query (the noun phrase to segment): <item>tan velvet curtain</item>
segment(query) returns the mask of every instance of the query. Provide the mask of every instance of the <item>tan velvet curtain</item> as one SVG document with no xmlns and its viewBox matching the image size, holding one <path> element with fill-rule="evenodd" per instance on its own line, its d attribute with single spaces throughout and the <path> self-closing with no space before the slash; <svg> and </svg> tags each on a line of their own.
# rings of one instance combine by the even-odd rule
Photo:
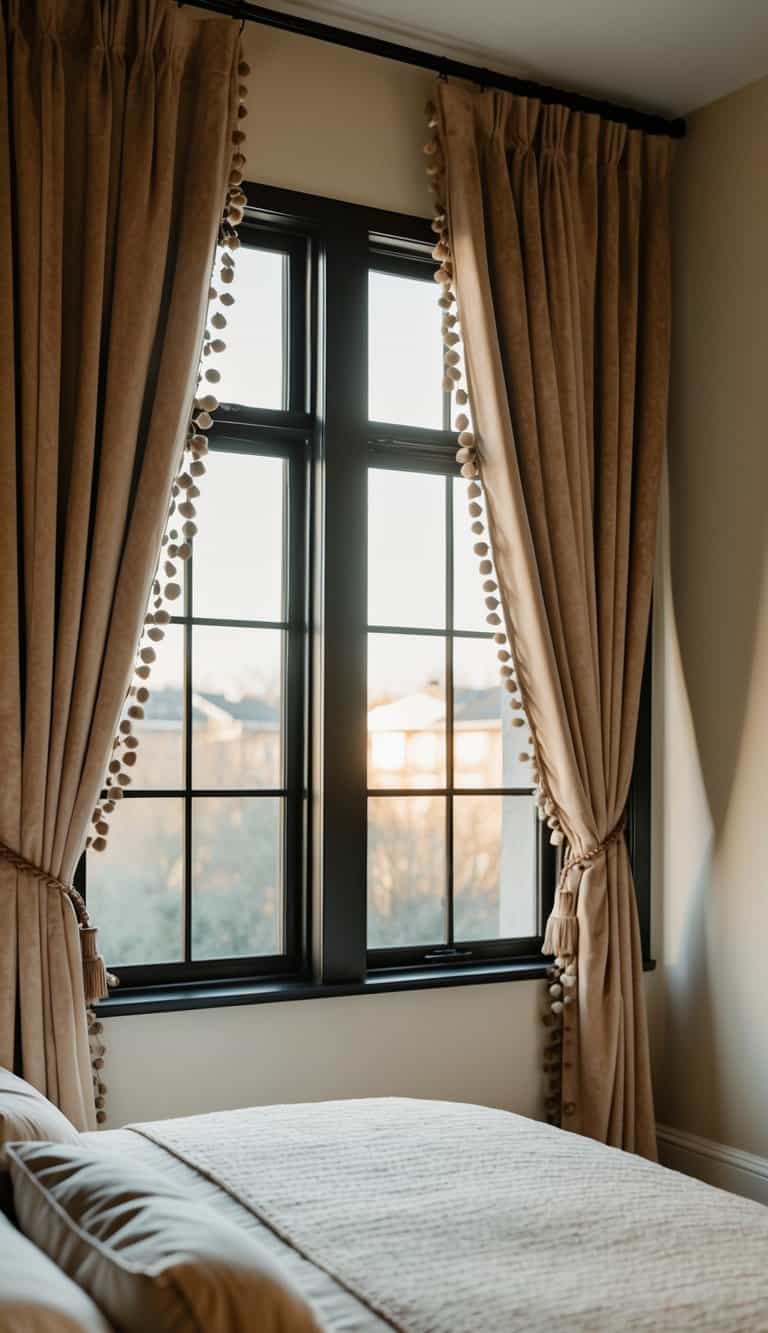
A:
<svg viewBox="0 0 768 1333">
<path fill-rule="evenodd" d="M 638 922 L 630 865 L 623 835 L 610 838 L 622 820 L 630 784 L 652 587 L 658 494 L 666 422 L 670 327 L 668 196 L 671 141 L 533 100 L 441 83 L 438 88 L 438 136 L 446 167 L 441 180 L 482 483 L 502 609 L 533 739 L 541 790 L 558 837 L 561 829 L 572 856 L 592 855 L 566 875 L 548 934 L 577 979 L 563 1014 L 561 1124 L 608 1143 L 655 1158 L 655 1137 Z"/>
<path fill-rule="evenodd" d="M 228 20 L 207 21 L 167 0 L 3 0 L 0 21 L 0 589 L 0 840 L 65 882 L 74 874 L 102 782 L 130 677 L 194 389 L 217 225 L 224 201 L 237 96 L 238 25 Z M 78 1127 L 93 1126 L 94 1114 L 78 935 L 72 905 L 63 895 L 0 863 L 0 1064 L 13 1068 L 58 1104 Z"/>
</svg>

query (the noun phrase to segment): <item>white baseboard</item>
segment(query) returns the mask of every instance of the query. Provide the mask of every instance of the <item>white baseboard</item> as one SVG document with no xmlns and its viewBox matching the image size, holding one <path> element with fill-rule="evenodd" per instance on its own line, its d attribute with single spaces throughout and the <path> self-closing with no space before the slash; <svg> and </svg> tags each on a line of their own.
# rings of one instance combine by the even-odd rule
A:
<svg viewBox="0 0 768 1333">
<path fill-rule="evenodd" d="M 657 1125 L 659 1160 L 663 1165 L 699 1179 L 707 1183 L 768 1205 L 768 1159 L 692 1134 L 677 1130 L 665 1125 Z"/>
</svg>

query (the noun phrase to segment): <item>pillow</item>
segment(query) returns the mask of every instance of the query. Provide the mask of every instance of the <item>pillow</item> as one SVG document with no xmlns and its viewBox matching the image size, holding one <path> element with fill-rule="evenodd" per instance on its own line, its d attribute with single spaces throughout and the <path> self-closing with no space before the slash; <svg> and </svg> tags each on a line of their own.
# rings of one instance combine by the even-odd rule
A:
<svg viewBox="0 0 768 1333">
<path fill-rule="evenodd" d="M 92 1300 L 43 1253 L 5 1219 L 0 1216 L 0 1330 L 4 1333 L 109 1333 L 110 1327 Z"/>
<path fill-rule="evenodd" d="M 318 1327 L 306 1303 L 290 1281 L 253 1238 L 208 1207 L 103 1153 L 81 1146 L 25 1143 L 8 1148 L 15 1206 L 21 1229 L 88 1293 L 111 1321 L 126 1333 L 189 1333 L 237 1333 L 246 1328 L 258 1328 L 261 1333 L 317 1333 Z"/>
<path fill-rule="evenodd" d="M 23 1140 L 52 1141 L 67 1143 L 79 1142 L 79 1134 L 69 1120 L 48 1099 L 29 1083 L 0 1066 L 0 1209 L 10 1215 L 11 1209 L 11 1190 L 6 1159 L 5 1145 L 9 1142 Z"/>
</svg>

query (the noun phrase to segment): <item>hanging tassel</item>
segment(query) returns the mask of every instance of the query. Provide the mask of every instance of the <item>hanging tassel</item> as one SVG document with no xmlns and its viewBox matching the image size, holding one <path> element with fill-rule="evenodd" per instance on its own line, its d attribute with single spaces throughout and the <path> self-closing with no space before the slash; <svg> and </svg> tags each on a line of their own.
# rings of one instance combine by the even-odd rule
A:
<svg viewBox="0 0 768 1333">
<path fill-rule="evenodd" d="M 97 927 L 82 924 L 79 929 L 82 960 L 85 1003 L 87 1007 L 99 1000 L 107 998 L 109 993 L 109 977 L 104 960 L 97 947 Z"/>
<path fill-rule="evenodd" d="M 575 895 L 570 889 L 558 888 L 553 909 L 547 923 L 542 951 L 546 955 L 554 955 L 572 957 L 576 955 L 578 946 L 578 923 L 575 913 Z"/>
</svg>

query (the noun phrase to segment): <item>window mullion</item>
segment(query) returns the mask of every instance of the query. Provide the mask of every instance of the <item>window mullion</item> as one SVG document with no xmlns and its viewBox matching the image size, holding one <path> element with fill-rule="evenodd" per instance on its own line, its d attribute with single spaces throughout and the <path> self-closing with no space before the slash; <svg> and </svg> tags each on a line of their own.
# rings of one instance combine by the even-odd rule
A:
<svg viewBox="0 0 768 1333">
<path fill-rule="evenodd" d="M 453 797 L 454 775 L 454 740 L 453 733 L 454 717 L 453 662 L 453 487 L 451 476 L 446 476 L 445 481 L 445 516 L 446 634 L 445 645 L 446 655 L 445 678 L 446 704 L 445 708 L 446 782 L 448 792 L 446 800 L 446 942 L 451 947 L 454 942 L 454 809 Z"/>
<path fill-rule="evenodd" d="M 287 660 L 284 667 L 284 780 L 286 787 L 283 815 L 284 905 L 284 945 L 286 953 L 298 959 L 303 955 L 300 902 L 303 898 L 305 849 L 307 845 L 303 796 L 305 783 L 306 761 L 302 742 L 305 705 L 305 673 L 307 612 L 305 594 L 305 536 L 306 520 L 305 501 L 306 461 L 292 458 L 287 469 L 287 500 L 284 527 L 287 543 L 284 559 L 284 614 L 288 622 L 285 650 Z"/>
<path fill-rule="evenodd" d="M 193 607 L 193 574 L 194 554 L 187 560 L 184 584 L 184 702 L 183 725 L 184 749 L 184 927 L 184 960 L 188 965 L 192 960 L 192 774 L 192 628 L 191 619 Z"/>
<path fill-rule="evenodd" d="M 322 238 L 319 302 L 324 324 L 318 379 L 318 438 L 316 442 L 315 547 L 322 549 L 315 573 L 314 620 L 319 627 L 315 638 L 313 783 L 316 795 L 313 858 L 313 958 L 321 980 L 333 984 L 363 979 L 366 967 L 366 666 L 367 333 L 368 233 L 356 218 L 340 215 L 338 224 L 329 228 Z"/>
</svg>

